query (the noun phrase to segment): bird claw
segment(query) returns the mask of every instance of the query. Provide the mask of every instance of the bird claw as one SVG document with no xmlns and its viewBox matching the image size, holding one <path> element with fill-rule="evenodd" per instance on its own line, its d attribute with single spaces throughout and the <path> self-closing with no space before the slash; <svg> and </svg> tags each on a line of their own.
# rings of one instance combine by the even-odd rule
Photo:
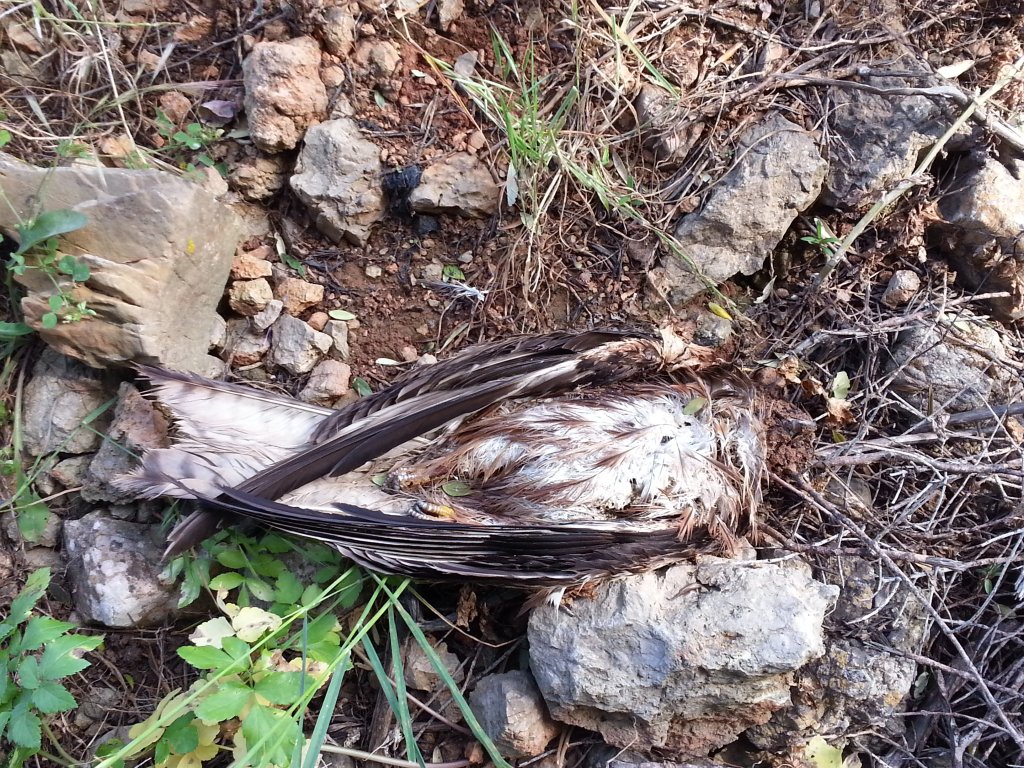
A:
<svg viewBox="0 0 1024 768">
<path fill-rule="evenodd" d="M 446 520 L 455 520 L 457 516 L 454 507 L 421 500 L 415 502 L 412 510 L 414 515 L 421 517 L 434 519 L 438 518 Z"/>
</svg>

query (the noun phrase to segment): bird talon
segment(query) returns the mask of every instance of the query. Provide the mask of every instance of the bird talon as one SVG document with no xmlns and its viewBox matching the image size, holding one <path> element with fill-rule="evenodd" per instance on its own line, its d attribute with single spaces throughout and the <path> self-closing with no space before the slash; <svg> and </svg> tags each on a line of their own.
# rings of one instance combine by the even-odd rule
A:
<svg viewBox="0 0 1024 768">
<path fill-rule="evenodd" d="M 429 502 L 420 500 L 415 503 L 413 509 L 413 514 L 421 517 L 432 518 L 437 518 L 449 520 L 455 520 L 457 515 L 453 507 L 446 505 Z"/>
</svg>

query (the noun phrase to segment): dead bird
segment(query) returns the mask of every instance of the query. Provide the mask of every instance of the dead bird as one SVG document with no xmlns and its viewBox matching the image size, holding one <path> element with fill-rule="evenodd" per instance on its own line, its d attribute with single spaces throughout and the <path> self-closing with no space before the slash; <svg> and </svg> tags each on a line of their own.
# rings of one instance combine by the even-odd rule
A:
<svg viewBox="0 0 1024 768">
<path fill-rule="evenodd" d="M 416 369 L 384 389 L 337 411 L 244 387 L 150 368 L 140 370 L 154 384 L 153 395 L 171 411 L 178 432 L 174 446 L 148 452 L 139 468 L 117 484 L 144 497 L 196 498 L 201 507 L 171 531 L 166 557 L 172 557 L 204 539 L 232 517 L 252 519 L 278 530 L 323 541 L 371 570 L 426 579 L 459 579 L 526 586 L 566 586 L 657 567 L 705 551 L 726 551 L 755 526 L 767 464 L 763 400 L 744 376 L 712 364 L 710 350 L 686 344 L 671 332 L 593 330 L 522 337 L 475 346 L 437 364 Z"/>
</svg>

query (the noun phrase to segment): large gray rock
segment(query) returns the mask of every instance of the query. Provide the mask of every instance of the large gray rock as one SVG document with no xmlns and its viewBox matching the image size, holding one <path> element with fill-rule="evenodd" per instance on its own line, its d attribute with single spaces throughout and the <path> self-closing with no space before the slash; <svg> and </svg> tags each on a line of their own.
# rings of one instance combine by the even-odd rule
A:
<svg viewBox="0 0 1024 768">
<path fill-rule="evenodd" d="M 1020 396 L 1022 388 L 1018 374 L 1003 362 L 1009 359 L 1009 353 L 998 331 L 990 324 L 966 314 L 960 314 L 955 317 L 943 318 L 939 324 L 918 325 L 901 332 L 890 349 L 891 358 L 886 370 L 893 375 L 892 385 L 910 403 L 924 412 L 944 410 L 953 413 L 985 407 L 990 403 L 1006 402 Z"/>
<path fill-rule="evenodd" d="M 50 349 L 45 348 L 33 367 L 32 376 L 24 388 L 23 427 L 23 444 L 26 451 L 36 457 L 52 453 L 83 454 L 94 450 L 100 445 L 102 433 L 111 419 L 112 407 L 86 425 L 85 420 L 106 403 L 113 400 L 115 389 L 104 382 L 100 372 L 85 366 Z"/>
<path fill-rule="evenodd" d="M 851 209 L 873 203 L 876 197 L 891 186 L 912 174 L 922 149 L 932 144 L 953 122 L 937 101 L 921 96 L 881 95 L 839 86 L 828 89 L 831 105 L 829 121 L 831 134 L 829 166 L 821 201 L 830 206 Z M 868 77 L 865 84 L 881 88 L 889 88 L 927 85 L 920 78 Z"/>
<path fill-rule="evenodd" d="M 75 607 L 85 621 L 113 627 L 155 626 L 166 622 L 176 610 L 178 590 L 174 582 L 161 579 L 161 547 L 152 539 L 155 527 L 113 519 L 100 510 L 77 520 L 64 522 L 64 549 L 68 562 L 70 582 L 73 586 Z"/>
<path fill-rule="evenodd" d="M 347 240 L 356 244 L 365 244 L 372 225 L 384 217 L 386 206 L 380 183 L 381 173 L 380 150 L 371 142 L 363 138 L 356 123 L 351 118 L 343 117 L 324 122 L 310 129 L 290 183 L 297 196 L 313 212 L 317 229 L 335 241 Z"/>
<path fill-rule="evenodd" d="M 920 655 L 925 637 L 925 607 L 900 581 L 879 571 L 877 565 L 863 559 L 845 556 L 829 559 L 826 579 L 842 588 L 835 610 L 828 619 L 825 655 L 797 673 L 792 706 L 777 712 L 769 723 L 749 729 L 746 735 L 756 746 L 776 752 L 800 747 L 816 734 L 828 733 L 833 741 L 869 733 L 898 740 L 906 725 L 900 716 L 917 677 L 917 663 L 903 653 Z"/>
<path fill-rule="evenodd" d="M 1024 167 L 1018 167 L 1015 173 L 997 161 L 986 157 L 951 182 L 950 191 L 939 199 L 938 207 L 942 222 L 936 225 L 942 250 L 957 272 L 958 279 L 969 289 L 984 292 L 1007 292 L 1010 296 L 990 300 L 990 305 L 998 319 L 1012 321 L 1024 318 L 1024 184 L 1020 177 Z"/>
<path fill-rule="evenodd" d="M 533 611 L 529 626 L 531 668 L 554 719 L 598 731 L 609 744 L 643 750 L 663 749 L 684 755 L 702 755 L 731 742 L 748 727 L 768 721 L 772 713 L 789 705 L 794 672 L 823 654 L 822 622 L 839 589 L 812 580 L 809 567 L 799 562 L 763 563 L 706 558 L 697 565 L 681 564 L 665 570 L 626 578 L 602 586 L 593 599 L 575 601 L 569 610 L 546 606 Z"/>
<path fill-rule="evenodd" d="M 243 64 L 243 77 L 245 88 L 245 104 L 250 134 L 255 145 L 264 152 L 273 153 L 296 148 L 310 125 L 325 118 L 328 103 L 326 89 L 319 76 L 320 50 L 315 40 L 306 36 L 283 42 L 262 42 L 255 45 Z"/>
<path fill-rule="evenodd" d="M 95 312 L 97 316 L 44 329 L 40 318 L 49 311 L 48 298 L 56 292 L 49 277 L 32 269 L 19 279 L 29 290 L 21 305 L 27 321 L 52 348 L 99 368 L 134 361 L 208 374 L 219 372 L 220 364 L 206 353 L 216 320 L 216 308 L 228 276 L 241 228 L 238 218 L 197 185 L 165 172 L 83 167 L 35 168 L 0 153 L 0 188 L 6 201 L 0 208 L 0 229 L 12 232 L 19 220 L 30 219 L 35 211 L 78 210 L 89 218 L 87 226 L 61 237 L 61 250 L 81 258 L 91 269 L 89 281 L 73 289 L 72 296 Z"/>
<path fill-rule="evenodd" d="M 797 215 L 812 205 L 819 195 L 827 166 L 812 135 L 779 115 L 774 115 L 750 131 L 737 147 L 736 164 L 714 188 L 702 210 L 683 219 L 675 233 L 687 259 L 669 253 L 664 264 L 648 273 L 653 289 L 673 303 L 683 302 L 697 295 L 710 285 L 715 285 L 739 273 L 752 274 L 762 267 L 766 258 L 780 241 Z"/>
</svg>

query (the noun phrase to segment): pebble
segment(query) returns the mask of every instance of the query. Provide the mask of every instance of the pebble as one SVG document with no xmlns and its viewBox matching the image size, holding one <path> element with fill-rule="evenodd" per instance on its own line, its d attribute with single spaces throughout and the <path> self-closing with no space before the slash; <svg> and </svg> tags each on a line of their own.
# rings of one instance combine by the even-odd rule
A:
<svg viewBox="0 0 1024 768">
<path fill-rule="evenodd" d="M 382 268 L 377 265 L 368 265 L 365 269 L 365 273 L 368 278 L 375 279 L 380 278 L 382 274 Z"/>
<path fill-rule="evenodd" d="M 898 270 L 891 277 L 881 299 L 882 303 L 889 307 L 895 308 L 907 304 L 921 288 L 921 281 L 916 272 L 909 270 Z"/>
</svg>

